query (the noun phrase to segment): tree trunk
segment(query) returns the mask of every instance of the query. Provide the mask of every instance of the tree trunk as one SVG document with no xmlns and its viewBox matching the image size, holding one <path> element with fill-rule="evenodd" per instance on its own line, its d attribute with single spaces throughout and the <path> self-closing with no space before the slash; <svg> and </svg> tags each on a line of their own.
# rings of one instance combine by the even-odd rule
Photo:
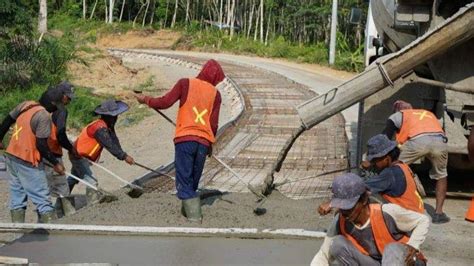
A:
<svg viewBox="0 0 474 266">
<path fill-rule="evenodd" d="M 85 0 L 83 0 L 83 17 L 84 21 L 86 19 L 87 11 L 87 1 Z"/>
<path fill-rule="evenodd" d="M 264 16 L 264 0 L 261 0 L 260 7 L 260 40 L 263 44 L 263 36 L 264 30 L 263 32 Z"/>
<path fill-rule="evenodd" d="M 120 13 L 119 22 L 123 21 L 122 20 L 123 13 L 125 4 L 126 2 L 126 0 L 123 0 L 122 3 L 121 12 Z"/>
<path fill-rule="evenodd" d="M 113 23 L 113 12 L 114 8 L 115 0 L 109 0 L 109 19 L 108 23 Z"/>
<path fill-rule="evenodd" d="M 146 3 L 145 3 L 143 4 L 142 4 L 138 12 L 133 21 L 132 26 L 132 27 L 136 27 L 135 26 L 136 21 L 140 14 L 143 8 L 145 7 Z"/>
<path fill-rule="evenodd" d="M 39 7 L 38 26 L 38 31 L 39 33 L 44 34 L 47 32 L 47 1 L 45 0 L 39 0 Z"/>
<path fill-rule="evenodd" d="M 94 15 L 95 11 L 98 1 L 99 0 L 96 0 L 94 4 L 93 8 L 91 12 L 91 14 L 89 18 L 90 19 L 92 19 Z"/>
<path fill-rule="evenodd" d="M 178 0 L 176 0 L 175 3 L 175 7 L 173 16 L 171 26 L 172 29 L 175 26 L 177 13 L 178 7 Z"/>
<path fill-rule="evenodd" d="M 190 10 L 189 12 L 190 6 L 190 0 L 187 0 L 186 5 L 186 9 L 185 14 L 186 14 L 185 19 L 185 23 L 187 26 L 190 20 L 190 16 L 189 14 Z"/>
<path fill-rule="evenodd" d="M 169 4 L 169 0 L 167 0 L 166 5 L 165 17 L 164 24 L 165 29 L 167 25 L 168 12 Z"/>
<path fill-rule="evenodd" d="M 108 23 L 108 9 L 107 0 L 104 0 L 105 6 L 105 23 Z"/>
<path fill-rule="evenodd" d="M 250 35 L 252 27 L 254 11 L 255 9 L 254 3 L 252 0 L 252 7 L 249 17 L 248 24 L 247 39 L 251 36 Z"/>
<path fill-rule="evenodd" d="M 254 38 L 254 42 L 255 41 L 257 40 L 257 36 L 259 27 L 258 24 L 259 26 L 260 15 L 260 11 L 259 13 L 257 9 L 256 13 L 257 11 L 257 16 L 255 22 Z"/>
<path fill-rule="evenodd" d="M 151 26 L 153 24 L 154 20 L 156 5 L 156 4 L 155 0 L 152 0 L 152 9 L 151 16 L 149 24 Z"/>
<path fill-rule="evenodd" d="M 235 17 L 235 12 L 236 0 L 232 0 L 231 12 L 230 27 L 230 38 L 232 38 L 234 33 L 235 18 L 236 16 Z"/>
<path fill-rule="evenodd" d="M 142 27 L 146 26 L 145 25 L 146 18 L 147 16 L 150 3 L 150 0 L 147 0 L 146 3 L 146 7 L 144 15 L 142 22 Z"/>
<path fill-rule="evenodd" d="M 220 2 L 219 17 L 219 28 L 223 27 L 222 26 L 223 20 L 223 1 L 225 0 L 221 0 Z"/>
</svg>

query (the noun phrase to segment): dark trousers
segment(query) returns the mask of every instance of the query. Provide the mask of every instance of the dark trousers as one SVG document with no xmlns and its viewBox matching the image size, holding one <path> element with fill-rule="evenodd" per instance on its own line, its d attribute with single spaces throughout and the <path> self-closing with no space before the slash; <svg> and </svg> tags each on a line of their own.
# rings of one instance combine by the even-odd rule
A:
<svg viewBox="0 0 474 266">
<path fill-rule="evenodd" d="M 191 141 L 175 144 L 175 158 L 176 180 L 177 197 L 182 200 L 198 197 L 197 190 L 202 173 L 209 148 L 206 146 L 197 142 Z"/>
</svg>

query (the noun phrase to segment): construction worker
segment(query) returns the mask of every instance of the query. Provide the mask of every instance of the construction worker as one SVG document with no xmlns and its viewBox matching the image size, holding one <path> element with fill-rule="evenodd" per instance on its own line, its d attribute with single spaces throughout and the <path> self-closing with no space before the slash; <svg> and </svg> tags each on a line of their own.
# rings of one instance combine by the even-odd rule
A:
<svg viewBox="0 0 474 266">
<path fill-rule="evenodd" d="M 397 204 L 404 208 L 424 214 L 424 207 L 423 202 L 417 190 L 414 179 L 414 175 L 408 165 L 398 160 L 400 152 L 396 142 L 388 139 L 386 135 L 382 134 L 378 134 L 368 140 L 367 147 L 368 147 L 367 156 L 367 160 L 362 163 L 361 167 L 367 169 L 373 166 L 379 172 L 376 176 L 371 176 L 365 183 L 372 194 L 379 193 L 386 202 Z M 331 210 L 329 202 L 321 204 L 318 208 L 318 212 L 322 215 L 328 214 Z"/>
<path fill-rule="evenodd" d="M 319 251 L 313 259 L 310 265 L 326 265 L 330 264 L 357 265 L 412 265 L 425 261 L 419 250 L 427 235 L 430 222 L 427 216 L 420 213 L 405 209 L 396 204 L 369 204 L 369 193 L 367 187 L 358 175 L 348 173 L 335 178 L 332 184 L 332 190 L 333 196 L 329 206 L 339 209 L 336 214 Z"/>
<path fill-rule="evenodd" d="M 23 223 L 25 220 L 25 215 L 28 197 L 36 205 L 39 223 L 48 223 L 57 217 L 55 210 L 50 200 L 50 195 L 43 163 L 42 159 L 53 165 L 53 170 L 60 175 L 64 175 L 65 170 L 63 165 L 54 155 L 51 151 L 48 145 L 48 140 L 52 133 L 51 117 L 50 113 L 54 111 L 50 109 L 50 106 L 43 106 L 39 103 L 34 101 L 25 101 L 20 104 L 11 111 L 5 118 L 0 127 L 0 139 L 2 141 L 9 128 L 14 124 L 11 138 L 5 154 L 10 188 L 10 209 L 12 222 L 17 223 Z M 3 145 L 0 140 L 0 148 L 3 149 Z"/>
<path fill-rule="evenodd" d="M 192 78 L 180 79 L 168 93 L 161 97 L 154 98 L 142 95 L 136 95 L 138 102 L 147 104 L 148 106 L 157 110 L 166 109 L 170 107 L 179 100 L 179 107 L 176 130 L 174 139 L 175 147 L 175 158 L 176 180 L 177 197 L 182 201 L 182 213 L 189 221 L 200 222 L 202 218 L 200 200 L 197 190 L 204 166 L 206 155 L 212 156 L 212 145 L 215 141 L 215 136 L 217 132 L 219 115 L 221 100 L 221 96 L 215 86 L 223 80 L 225 76 L 221 67 L 217 61 L 213 60 L 208 60 L 196 78 Z"/>
<path fill-rule="evenodd" d="M 413 109 L 409 103 L 400 100 L 395 102 L 393 106 L 395 113 L 389 117 L 386 127 L 383 132 L 390 140 L 395 135 L 396 141 L 399 143 L 401 152 L 399 160 L 409 165 L 410 164 L 421 158 L 426 158 L 431 161 L 432 166 L 429 174 L 431 179 L 436 180 L 436 205 L 435 212 L 432 218 L 432 223 L 439 224 L 449 222 L 450 218 L 443 212 L 443 205 L 446 197 L 447 187 L 447 164 L 448 158 L 447 139 L 443 130 L 437 118 L 432 112 L 422 109 Z"/>
<path fill-rule="evenodd" d="M 53 111 L 51 116 L 52 122 L 52 134 L 48 140 L 48 144 L 52 153 L 59 162 L 62 163 L 63 148 L 67 150 L 71 153 L 77 156 L 77 152 L 68 138 L 66 133 L 67 113 L 66 107 L 74 97 L 73 87 L 68 81 L 64 81 L 59 84 L 50 88 L 43 93 L 39 101 L 41 105 L 49 107 L 47 109 Z M 51 166 L 46 163 L 45 166 L 46 178 L 47 178 L 51 196 L 56 198 L 56 202 L 55 206 L 58 216 L 66 216 L 75 213 L 75 209 L 71 198 L 68 198 L 69 193 L 70 194 L 66 176 L 57 174 Z"/>
<path fill-rule="evenodd" d="M 119 115 L 123 113 L 129 109 L 128 105 L 122 101 L 110 100 L 105 100 L 94 111 L 95 115 L 100 115 L 100 118 L 92 122 L 82 130 L 74 145 L 81 159 L 70 153 L 70 158 L 72 165 L 71 173 L 77 177 L 81 178 L 86 182 L 97 187 L 98 183 L 91 170 L 89 161 L 97 161 L 104 147 L 107 150 L 118 159 L 124 161 L 130 165 L 134 165 L 134 159 L 129 155 L 123 151 L 118 138 L 115 132 L 115 124 Z M 88 204 L 93 204 L 99 202 L 102 196 L 96 191 L 89 187 L 86 187 L 86 195 Z M 78 181 L 71 177 L 67 178 L 71 193 L 73 188 Z"/>
</svg>

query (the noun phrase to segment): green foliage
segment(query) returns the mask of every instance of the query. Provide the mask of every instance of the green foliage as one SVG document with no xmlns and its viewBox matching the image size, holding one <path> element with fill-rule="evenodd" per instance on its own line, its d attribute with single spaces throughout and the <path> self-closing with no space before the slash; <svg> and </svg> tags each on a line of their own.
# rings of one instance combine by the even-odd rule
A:
<svg viewBox="0 0 474 266">
<path fill-rule="evenodd" d="M 71 128 L 79 129 L 83 127 L 89 123 L 94 119 L 93 111 L 101 102 L 106 97 L 93 94 L 90 89 L 80 88 L 75 88 L 75 98 L 67 107 L 69 115 L 68 116 L 68 127 Z"/>
<path fill-rule="evenodd" d="M 65 35 L 61 38 L 47 37 L 40 43 L 36 42 L 34 39 L 23 36 L 15 36 L 5 41 L 0 47 L 0 91 L 4 91 L 8 89 L 18 88 L 27 89 L 34 84 L 51 84 L 58 83 L 66 73 L 66 63 L 75 58 L 75 43 L 71 35 Z"/>
<path fill-rule="evenodd" d="M 2 42 L 1 38 L 2 39 L 11 37 L 18 34 L 30 36 L 32 33 L 32 21 L 33 13 L 23 1 L 17 0 L 0 0 L 0 43 Z"/>
</svg>

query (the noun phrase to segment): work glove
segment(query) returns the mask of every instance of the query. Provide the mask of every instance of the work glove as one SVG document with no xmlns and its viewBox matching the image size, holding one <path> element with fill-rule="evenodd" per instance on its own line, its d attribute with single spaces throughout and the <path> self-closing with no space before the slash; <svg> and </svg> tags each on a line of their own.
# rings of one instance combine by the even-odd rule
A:
<svg viewBox="0 0 474 266">
<path fill-rule="evenodd" d="M 53 170 L 60 175 L 65 175 L 65 167 L 62 165 L 64 164 L 58 163 L 55 166 L 54 164 Z"/>
</svg>

